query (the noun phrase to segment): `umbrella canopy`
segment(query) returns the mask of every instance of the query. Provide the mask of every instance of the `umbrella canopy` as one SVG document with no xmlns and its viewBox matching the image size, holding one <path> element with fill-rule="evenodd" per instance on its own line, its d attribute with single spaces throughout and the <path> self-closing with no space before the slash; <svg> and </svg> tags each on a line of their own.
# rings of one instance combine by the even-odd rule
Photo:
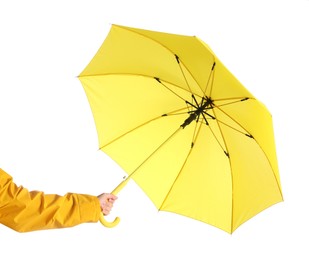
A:
<svg viewBox="0 0 309 260">
<path fill-rule="evenodd" d="M 227 69 L 205 43 L 196 37 L 179 35 L 120 26 L 112 25 L 110 32 L 100 48 L 89 64 L 79 76 L 91 106 L 99 139 L 99 147 L 122 167 L 128 174 L 128 179 L 132 178 L 149 197 L 158 209 L 183 215 L 202 221 L 231 233 L 244 222 L 275 203 L 282 201 L 282 197 L 271 115 L 265 106 L 252 95 Z"/>
</svg>

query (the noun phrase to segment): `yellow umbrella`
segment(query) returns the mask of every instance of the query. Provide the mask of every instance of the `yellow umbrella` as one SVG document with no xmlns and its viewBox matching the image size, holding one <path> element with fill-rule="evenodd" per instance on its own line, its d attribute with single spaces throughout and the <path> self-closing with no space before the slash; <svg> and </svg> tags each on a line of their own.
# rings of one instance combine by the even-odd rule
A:
<svg viewBox="0 0 309 260">
<path fill-rule="evenodd" d="M 231 233 L 244 222 L 270 206 L 283 200 L 280 183 L 271 116 L 266 107 L 260 102 L 230 73 L 207 45 L 196 37 L 171 34 L 116 25 L 112 25 L 111 29 L 103 44 L 88 65 L 79 76 L 89 101 L 93 113 L 99 140 L 99 147 L 122 167 L 129 175 L 113 192 L 115 194 L 132 178 L 149 197 L 158 209 L 183 215 L 202 221 Z M 118 222 L 118 218 L 111 224 L 102 218 L 102 222 L 111 227 Z"/>
</svg>

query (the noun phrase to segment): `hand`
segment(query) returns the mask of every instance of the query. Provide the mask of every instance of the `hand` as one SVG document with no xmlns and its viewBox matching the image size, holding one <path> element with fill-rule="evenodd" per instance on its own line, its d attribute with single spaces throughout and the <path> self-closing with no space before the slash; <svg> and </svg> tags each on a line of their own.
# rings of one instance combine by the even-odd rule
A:
<svg viewBox="0 0 309 260">
<path fill-rule="evenodd" d="M 101 195 L 97 196 L 99 200 L 102 212 L 104 215 L 108 215 L 110 212 L 116 199 L 117 199 L 117 196 L 114 195 L 109 193 L 102 193 Z"/>
</svg>

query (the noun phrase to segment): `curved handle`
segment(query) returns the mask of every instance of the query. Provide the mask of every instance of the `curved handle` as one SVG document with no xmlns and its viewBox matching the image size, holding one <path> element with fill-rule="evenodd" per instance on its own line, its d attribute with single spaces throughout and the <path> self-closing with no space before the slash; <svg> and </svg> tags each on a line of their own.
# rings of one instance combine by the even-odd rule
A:
<svg viewBox="0 0 309 260">
<path fill-rule="evenodd" d="M 118 217 L 117 217 L 111 222 L 107 221 L 103 213 L 101 213 L 100 216 L 99 220 L 103 226 L 110 228 L 115 227 L 120 222 L 120 218 Z M 127 178 L 118 185 L 111 193 L 112 194 L 117 195 L 120 190 L 126 185 L 129 179 L 130 178 Z"/>
<path fill-rule="evenodd" d="M 113 220 L 115 221 L 109 222 L 103 217 L 105 217 L 103 213 L 101 213 L 100 216 L 99 221 L 100 219 L 101 224 L 106 227 L 111 228 L 115 227 L 120 222 L 120 218 L 118 217 L 117 217 Z"/>
</svg>

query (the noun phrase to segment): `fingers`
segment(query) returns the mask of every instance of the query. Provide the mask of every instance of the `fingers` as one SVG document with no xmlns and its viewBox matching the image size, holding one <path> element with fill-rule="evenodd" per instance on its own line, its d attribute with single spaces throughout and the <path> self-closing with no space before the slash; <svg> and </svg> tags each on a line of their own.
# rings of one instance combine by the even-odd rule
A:
<svg viewBox="0 0 309 260">
<path fill-rule="evenodd" d="M 109 193 L 105 194 L 106 196 L 106 200 L 112 203 L 114 203 L 115 199 L 116 201 L 118 197 L 113 194 L 110 194 Z"/>
<path fill-rule="evenodd" d="M 102 211 L 104 215 L 108 215 L 110 212 L 113 206 L 113 203 L 111 199 L 109 199 L 104 202 Z"/>
<path fill-rule="evenodd" d="M 104 215 L 109 215 L 112 208 L 112 206 L 108 205 L 104 206 L 104 207 L 102 211 Z"/>
<path fill-rule="evenodd" d="M 104 215 L 108 215 L 110 212 L 113 206 L 113 205 L 117 198 L 118 197 L 114 195 L 109 193 L 104 193 L 100 195 L 99 194 L 98 199 L 99 199 L 102 212 Z"/>
</svg>

